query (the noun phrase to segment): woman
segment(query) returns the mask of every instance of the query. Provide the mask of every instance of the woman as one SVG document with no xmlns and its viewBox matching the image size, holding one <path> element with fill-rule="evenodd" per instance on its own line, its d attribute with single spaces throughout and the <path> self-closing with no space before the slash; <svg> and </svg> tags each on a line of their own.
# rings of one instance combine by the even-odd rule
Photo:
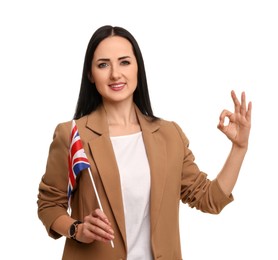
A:
<svg viewBox="0 0 278 260">
<path fill-rule="evenodd" d="M 74 117 L 98 192 L 94 191 L 88 171 L 84 170 L 78 177 L 70 200 L 71 214 L 67 212 L 68 202 L 67 192 L 68 180 L 68 157 L 70 146 L 70 135 L 72 122 L 61 123 L 56 128 L 50 149 L 45 173 L 39 186 L 38 203 L 38 215 L 45 226 L 49 235 L 55 239 L 63 236 L 67 237 L 62 259 L 130 259 L 182 259 L 179 232 L 179 200 L 206 213 L 218 214 L 229 203 L 233 200 L 232 192 L 248 147 L 248 142 L 251 124 L 251 102 L 247 105 L 244 91 L 239 102 L 234 92 L 230 92 L 235 106 L 234 114 L 226 110 L 221 113 L 218 128 L 232 141 L 232 148 L 222 169 L 214 180 L 210 181 L 194 162 L 194 157 L 189 147 L 188 139 L 176 123 L 160 119 L 154 116 L 149 97 L 143 59 L 137 42 L 127 30 L 119 27 L 103 26 L 96 31 L 89 42 L 85 58 L 80 92 Z M 227 126 L 223 124 L 226 117 L 230 120 Z M 101 205 L 98 203 L 99 196 Z"/>
</svg>

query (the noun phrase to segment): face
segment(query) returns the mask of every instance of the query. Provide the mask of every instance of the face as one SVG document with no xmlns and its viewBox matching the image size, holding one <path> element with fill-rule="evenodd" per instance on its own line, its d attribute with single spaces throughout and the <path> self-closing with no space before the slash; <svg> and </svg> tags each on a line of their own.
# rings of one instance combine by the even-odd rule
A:
<svg viewBox="0 0 278 260">
<path fill-rule="evenodd" d="M 94 82 L 98 91 L 102 97 L 103 101 L 112 103 L 117 102 L 133 102 L 133 94 L 137 85 L 137 79 L 138 67 L 136 58 L 133 52 L 131 43 L 125 38 L 117 36 L 112 36 L 103 40 L 97 47 L 93 57 L 91 71 L 91 81 Z"/>
</svg>

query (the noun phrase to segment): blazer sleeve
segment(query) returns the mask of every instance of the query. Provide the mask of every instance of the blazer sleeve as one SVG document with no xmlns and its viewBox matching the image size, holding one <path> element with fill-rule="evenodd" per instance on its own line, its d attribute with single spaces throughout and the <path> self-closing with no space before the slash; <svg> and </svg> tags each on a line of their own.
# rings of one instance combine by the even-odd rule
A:
<svg viewBox="0 0 278 260">
<path fill-rule="evenodd" d="M 197 209 L 207 213 L 216 214 L 220 213 L 223 208 L 228 204 L 234 200 L 232 194 L 228 197 L 222 190 L 216 178 L 212 181 L 207 178 L 207 173 L 201 172 L 195 162 L 194 163 L 195 158 L 192 152 L 189 148 L 189 140 L 178 125 L 174 123 L 178 131 L 183 143 L 184 151 L 183 164 L 182 168 L 181 183 L 181 199 L 183 203 L 188 203 L 189 206 Z"/>
<path fill-rule="evenodd" d="M 61 237 L 61 235 L 51 230 L 51 225 L 59 216 L 69 214 L 67 213 L 68 201 L 67 196 L 68 174 L 68 155 L 70 139 L 70 123 L 64 123 L 58 125 L 54 131 L 53 140 L 50 146 L 45 172 L 40 182 L 39 186 L 39 190 L 37 203 L 38 207 L 38 215 L 40 219 L 43 223 L 49 235 L 55 239 Z"/>
</svg>

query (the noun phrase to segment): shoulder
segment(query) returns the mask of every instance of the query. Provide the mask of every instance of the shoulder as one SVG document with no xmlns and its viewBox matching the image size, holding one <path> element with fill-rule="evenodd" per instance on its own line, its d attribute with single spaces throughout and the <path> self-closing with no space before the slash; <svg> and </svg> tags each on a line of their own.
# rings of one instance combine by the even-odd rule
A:
<svg viewBox="0 0 278 260">
<path fill-rule="evenodd" d="M 72 123 L 72 121 L 64 121 L 66 122 L 61 122 L 57 124 L 54 130 L 53 137 L 53 141 L 52 145 L 58 144 L 62 144 L 67 145 L 70 139 L 70 135 Z"/>
<path fill-rule="evenodd" d="M 71 128 L 72 124 L 72 120 L 69 121 L 61 122 L 56 125 L 55 129 L 54 134 L 58 132 L 58 133 L 69 132 Z"/>
<path fill-rule="evenodd" d="M 184 144 L 187 146 L 189 145 L 189 141 L 186 135 L 178 123 L 174 121 L 171 121 L 163 119 L 159 119 L 155 122 L 158 126 L 158 132 L 165 135 L 170 136 L 171 136 L 171 140 L 180 140 Z"/>
<path fill-rule="evenodd" d="M 78 128 L 82 128 L 86 126 L 88 119 L 88 115 L 86 115 L 78 119 L 74 119 L 66 121 L 61 122 L 57 124 L 55 128 L 55 132 L 70 132 L 73 124 L 73 121 L 75 121 L 75 122 L 78 127 Z"/>
<path fill-rule="evenodd" d="M 159 126 L 160 129 L 161 127 L 161 130 L 168 130 L 176 132 L 180 132 L 183 133 L 183 130 L 182 129 L 177 122 L 163 119 L 158 119 L 154 122 Z"/>
</svg>

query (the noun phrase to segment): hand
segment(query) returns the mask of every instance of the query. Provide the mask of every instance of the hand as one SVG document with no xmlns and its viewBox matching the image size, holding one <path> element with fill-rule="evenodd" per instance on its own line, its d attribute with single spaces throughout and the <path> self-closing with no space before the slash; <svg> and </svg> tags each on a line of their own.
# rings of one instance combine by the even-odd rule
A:
<svg viewBox="0 0 278 260">
<path fill-rule="evenodd" d="M 231 140 L 233 144 L 240 148 L 245 148 L 246 150 L 248 146 L 248 142 L 251 126 L 251 116 L 252 104 L 253 103 L 249 102 L 246 110 L 246 101 L 245 92 L 242 92 L 241 97 L 241 104 L 239 101 L 234 91 L 231 91 L 231 96 L 233 100 L 234 104 L 234 113 L 227 110 L 223 110 L 221 114 L 220 113 L 219 123 L 217 127 L 221 131 Z M 227 125 L 223 125 L 226 117 L 230 120 Z"/>
<path fill-rule="evenodd" d="M 106 242 L 110 242 L 113 238 L 114 240 L 114 232 L 112 228 L 111 229 L 111 224 L 106 216 L 100 209 L 96 209 L 89 215 L 84 218 L 84 223 L 80 224 L 78 227 L 78 231 L 76 237 L 77 240 L 84 243 L 90 243 L 96 240 L 99 241 Z"/>
</svg>

